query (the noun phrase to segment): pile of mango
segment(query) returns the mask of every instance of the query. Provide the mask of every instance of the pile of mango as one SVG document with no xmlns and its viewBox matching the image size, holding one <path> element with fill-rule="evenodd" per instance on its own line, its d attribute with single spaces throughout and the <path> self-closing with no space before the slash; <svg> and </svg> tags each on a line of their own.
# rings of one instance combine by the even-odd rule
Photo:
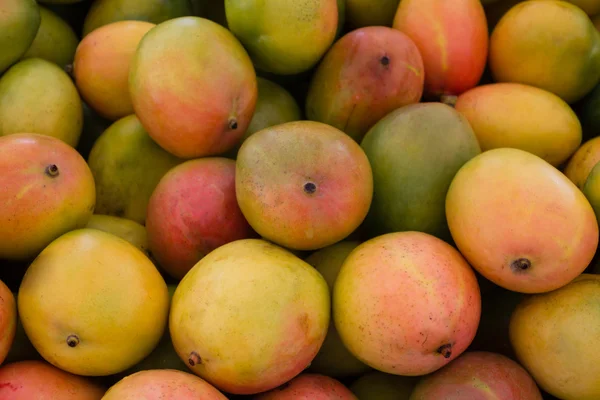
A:
<svg viewBox="0 0 600 400">
<path fill-rule="evenodd" d="M 0 0 L 0 400 L 200 400 L 245 399 L 268 400 L 600 400 L 600 395 L 600 117 L 600 0 L 17 0 Z"/>
</svg>

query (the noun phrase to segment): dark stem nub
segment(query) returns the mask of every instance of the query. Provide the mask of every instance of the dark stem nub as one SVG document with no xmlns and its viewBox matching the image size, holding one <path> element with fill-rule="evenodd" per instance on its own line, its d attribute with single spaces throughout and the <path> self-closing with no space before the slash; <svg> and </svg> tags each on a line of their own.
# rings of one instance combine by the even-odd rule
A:
<svg viewBox="0 0 600 400">
<path fill-rule="evenodd" d="M 233 118 L 230 118 L 228 123 L 231 130 L 236 130 L 238 128 L 238 124 L 237 119 L 232 117 Z"/>
<path fill-rule="evenodd" d="M 79 343 L 79 339 L 77 335 L 69 335 L 66 341 L 68 346 L 73 348 L 77 346 Z"/>
<path fill-rule="evenodd" d="M 444 358 L 448 359 L 451 357 L 452 353 L 452 345 L 450 344 L 446 344 L 437 349 L 437 352 L 443 356 Z"/>
<path fill-rule="evenodd" d="M 73 64 L 67 64 L 66 66 L 65 64 L 64 70 L 68 75 L 73 76 L 74 72 L 74 68 Z"/>
<path fill-rule="evenodd" d="M 380 59 L 380 63 L 384 66 L 388 66 L 390 62 L 390 60 L 388 56 L 386 56 L 388 55 L 384 56 Z"/>
<path fill-rule="evenodd" d="M 531 268 L 531 261 L 528 259 L 524 258 L 520 258 L 518 259 L 513 261 L 510 266 L 513 271 L 519 273 L 517 272 L 522 272 L 526 271 Z"/>
<path fill-rule="evenodd" d="M 440 96 L 440 102 L 441 102 L 451 107 L 455 107 L 457 101 L 457 97 L 458 96 L 445 94 Z"/>
<path fill-rule="evenodd" d="M 59 170 L 57 166 L 58 165 L 52 164 L 50 165 L 48 165 L 45 170 L 46 175 L 50 176 L 51 177 L 55 177 L 59 175 Z"/>
<path fill-rule="evenodd" d="M 196 352 L 192 352 L 189 357 L 188 360 L 189 365 L 193 367 L 194 366 L 202 363 L 202 359 L 201 358 Z"/>
<path fill-rule="evenodd" d="M 305 193 L 310 194 L 314 194 L 317 188 L 316 184 L 312 182 L 307 182 L 306 184 L 305 182 L 304 189 Z"/>
</svg>

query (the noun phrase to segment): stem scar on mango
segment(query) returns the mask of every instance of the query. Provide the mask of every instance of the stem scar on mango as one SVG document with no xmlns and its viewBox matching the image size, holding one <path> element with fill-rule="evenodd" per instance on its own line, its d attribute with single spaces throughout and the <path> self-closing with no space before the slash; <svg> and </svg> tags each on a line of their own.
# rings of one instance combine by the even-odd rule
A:
<svg viewBox="0 0 600 400">
<path fill-rule="evenodd" d="M 531 261 L 528 259 L 524 258 L 520 258 L 515 260 L 510 264 L 511 269 L 516 273 L 520 273 L 525 272 L 531 268 Z"/>
<path fill-rule="evenodd" d="M 316 184 L 312 182 L 308 182 L 304 184 L 304 192 L 310 195 L 314 194 L 316 192 L 317 188 Z"/>
<path fill-rule="evenodd" d="M 55 177 L 59 175 L 59 170 L 57 165 L 54 164 L 48 165 L 45 170 L 45 174 L 51 177 Z"/>
<path fill-rule="evenodd" d="M 79 339 L 77 335 L 73 335 L 73 334 L 68 336 L 66 341 L 68 346 L 72 348 L 76 347 L 79 343 Z"/>
<path fill-rule="evenodd" d="M 388 66 L 390 62 L 389 56 L 385 55 L 380 59 L 380 63 L 384 66 Z"/>
<path fill-rule="evenodd" d="M 189 365 L 193 367 L 194 366 L 197 364 L 201 364 L 202 363 L 202 359 L 196 352 L 192 352 L 189 357 L 188 361 Z"/>
<path fill-rule="evenodd" d="M 238 127 L 238 123 L 236 118 L 230 118 L 228 122 L 230 130 L 236 130 Z"/>
<path fill-rule="evenodd" d="M 446 344 L 437 349 L 437 352 L 447 359 L 451 357 L 452 353 L 452 345 L 450 344 Z"/>
</svg>

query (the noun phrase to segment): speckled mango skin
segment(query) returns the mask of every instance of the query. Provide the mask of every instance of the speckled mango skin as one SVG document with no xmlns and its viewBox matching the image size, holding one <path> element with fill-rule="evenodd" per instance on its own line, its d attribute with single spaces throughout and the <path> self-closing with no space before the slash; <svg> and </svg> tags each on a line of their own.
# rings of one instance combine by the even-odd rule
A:
<svg viewBox="0 0 600 400">
<path fill-rule="evenodd" d="M 306 111 L 308 119 L 329 124 L 341 130 L 359 142 L 371 127 L 388 113 L 404 105 L 416 103 L 421 99 L 425 77 L 422 57 L 415 43 L 405 34 L 395 29 L 379 26 L 372 26 L 350 32 L 335 43 L 322 60 L 312 78 L 306 101 Z"/>
<path fill-rule="evenodd" d="M 256 395 L 255 400 L 287 400 L 291 399 L 298 400 L 359 400 L 354 394 L 340 382 L 328 376 L 317 374 L 309 374 L 305 373 L 298 376 L 283 386 L 262 394 Z"/>
<path fill-rule="evenodd" d="M 510 340 L 519 361 L 529 372 L 543 390 L 559 398 L 567 400 L 594 400 L 600 398 L 600 365 L 598 352 L 593 351 L 600 335 L 600 313 L 598 307 L 600 300 L 600 275 L 582 274 L 567 285 L 552 292 L 530 296 L 517 307 L 512 316 L 509 328 Z"/>
<path fill-rule="evenodd" d="M 280 247 L 260 239 L 244 239 L 221 246 L 199 261 L 180 282 L 173 297 L 170 315 L 170 331 L 175 350 L 192 371 L 222 391 L 233 394 L 254 394 L 270 390 L 290 380 L 304 370 L 317 353 L 326 335 L 330 319 L 330 296 L 326 281 L 312 266 Z"/>
<path fill-rule="evenodd" d="M 257 100 L 257 81 L 255 71 L 247 52 L 230 31 L 215 22 L 197 17 L 181 17 L 161 23 L 146 34 L 139 44 L 130 69 L 129 89 L 135 114 L 154 141 L 167 151 L 178 157 L 188 159 L 221 154 L 230 150 L 240 141 L 252 118 Z"/>
<path fill-rule="evenodd" d="M 430 373 L 444 366 L 464 352 L 475 336 L 481 313 L 481 298 L 478 284 L 474 272 L 457 250 L 438 238 L 421 232 L 399 232 L 380 236 L 363 243 L 353 251 L 343 264 L 334 287 L 333 298 L 333 320 L 344 344 L 358 359 L 380 371 L 396 375 L 416 376 Z"/>
<path fill-rule="evenodd" d="M 483 74 L 487 59 L 489 41 L 487 24 L 484 10 L 480 0 L 457 0 L 450 2 L 431 0 L 402 0 L 394 18 L 393 27 L 407 34 L 417 45 L 422 55 L 425 68 L 425 92 L 427 96 L 436 97 L 443 95 L 457 95 L 475 86 Z"/>
<path fill-rule="evenodd" d="M 124 378 L 111 387 L 102 398 L 102 400 L 126 400 L 157 399 L 161 398 L 183 400 L 227 400 L 227 398 L 210 384 L 198 377 L 189 373 L 176 370 L 164 369 L 157 370 L 148 370 L 135 373 Z"/>
</svg>

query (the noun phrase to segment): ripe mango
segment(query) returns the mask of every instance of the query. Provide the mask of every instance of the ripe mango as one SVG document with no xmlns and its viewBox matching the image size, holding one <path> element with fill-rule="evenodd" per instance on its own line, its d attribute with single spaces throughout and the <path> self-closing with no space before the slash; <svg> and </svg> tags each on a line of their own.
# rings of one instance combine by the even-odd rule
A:
<svg viewBox="0 0 600 400">
<path fill-rule="evenodd" d="M 0 79 L 0 137 L 16 133 L 35 133 L 55 137 L 73 147 L 77 146 L 83 128 L 83 111 L 80 95 L 68 74 L 55 64 L 40 58 L 31 58 L 19 62 L 6 71 Z"/>
<path fill-rule="evenodd" d="M 142 225 L 134 221 L 123 218 L 107 215 L 93 214 L 85 228 L 93 229 L 97 229 L 117 236 L 127 241 L 145 253 L 148 254 L 148 245 L 146 228 Z"/>
<path fill-rule="evenodd" d="M 151 139 L 134 114 L 114 122 L 98 139 L 91 150 L 88 159 L 88 163 L 94 177 L 97 195 L 95 213 L 126 218 L 144 225 L 146 220 L 147 206 L 153 191 L 160 180 L 170 169 L 184 161 L 165 151 Z"/>
<path fill-rule="evenodd" d="M 427 96 L 437 98 L 444 95 L 457 95 L 475 86 L 483 75 L 488 53 L 488 32 L 486 19 L 483 7 L 479 0 L 455 0 L 451 2 L 434 0 L 402 0 L 394 18 L 393 27 L 407 34 L 417 45 L 423 58 L 425 70 L 425 92 Z"/>
<path fill-rule="evenodd" d="M 578 7 L 561 0 L 530 0 L 515 5 L 500 19 L 490 38 L 489 63 L 495 81 L 521 83 L 547 90 L 557 95 L 570 104 L 580 99 L 594 88 L 600 79 L 600 35 L 585 12 Z"/>
<path fill-rule="evenodd" d="M 22 57 L 22 59 L 29 58 L 41 58 L 53 62 L 63 68 L 72 63 L 79 40 L 73 29 L 67 22 L 54 12 L 44 7 L 40 6 L 41 23 L 34 40 L 31 45 Z"/>
<path fill-rule="evenodd" d="M 227 398 L 211 385 L 195 375 L 185 372 L 175 370 L 163 369 L 161 370 L 148 370 L 135 373 L 124 378 L 111 387 L 102 398 L 102 400 L 125 400 L 158 399 L 160 398 L 178 400 L 227 400 Z"/>
<path fill-rule="evenodd" d="M 346 0 L 346 17 L 348 24 L 352 29 L 370 26 L 382 26 L 391 27 L 393 22 L 394 16 L 397 10 L 400 0 L 381 0 L 376 3 L 374 3 L 368 0 Z"/>
<path fill-rule="evenodd" d="M 407 377 L 396 375 L 388 374 L 378 371 L 374 371 L 364 375 L 358 379 L 350 386 L 350 390 L 361 400 L 408 400 L 417 382 L 418 378 L 414 377 Z"/>
<path fill-rule="evenodd" d="M 4 0 L 2 3 L 2 13 L 0 16 L 0 47 L 2 50 L 0 53 L 0 75 L 13 64 L 19 60 L 28 49 L 34 40 L 41 23 L 40 9 L 35 0 Z"/>
<path fill-rule="evenodd" d="M 414 231 L 393 233 L 380 236 L 363 243 L 346 258 L 335 283 L 333 295 L 333 320 L 343 342 L 351 353 L 368 365 L 382 372 L 406 376 L 417 376 L 431 373 L 452 361 L 468 348 L 475 335 L 480 318 L 481 300 L 479 288 L 475 274 L 459 252 L 447 243 L 429 234 Z"/>
<path fill-rule="evenodd" d="M 17 322 L 17 308 L 15 298 L 13 294 L 4 282 L 0 281 L 0 365 L 4 362 L 13 344 L 15 338 Z"/>
<path fill-rule="evenodd" d="M 565 175 L 580 189 L 583 189 L 585 183 L 591 171 L 598 162 L 600 162 L 600 137 L 596 137 L 587 141 L 580 146 L 575 153 L 569 160 L 564 170 Z"/>
<path fill-rule="evenodd" d="M 329 124 L 341 130 L 359 142 L 374 124 L 390 112 L 402 106 L 419 102 L 422 95 L 425 76 L 423 68 L 423 59 L 415 43 L 406 35 L 394 29 L 380 26 L 373 26 L 355 30 L 347 34 L 335 43 L 322 60 L 312 77 L 306 101 L 306 112 L 308 119 Z"/>
<path fill-rule="evenodd" d="M 595 351 L 600 333 L 598 306 L 600 299 L 600 275 L 583 274 L 563 287 L 551 292 L 530 296 L 519 305 L 512 316 L 510 324 L 510 339 L 520 362 L 529 372 L 543 390 L 559 398 L 569 400 L 594 400 L 600 398 L 600 366 L 599 353 Z"/>
<path fill-rule="evenodd" d="M 246 239 L 226 244 L 213 251 L 197 263 L 179 283 L 172 300 L 169 325 L 174 346 L 181 359 L 185 361 L 192 371 L 219 389 L 232 394 L 254 394 L 272 389 L 290 380 L 304 370 L 317 353 L 325 337 L 330 318 L 330 297 L 326 281 L 313 267 L 284 249 L 260 239 Z"/>
<path fill-rule="evenodd" d="M 177 157 L 190 159 L 225 153 L 230 150 L 240 141 L 252 118 L 257 100 L 257 84 L 255 71 L 246 51 L 229 30 L 209 20 L 196 17 L 182 17 L 162 23 L 146 34 L 139 45 L 130 70 L 129 87 L 135 113 L 151 137 L 163 148 Z"/>
<path fill-rule="evenodd" d="M 286 400 L 290 399 L 305 400 L 359 400 L 351 391 L 338 381 L 330 377 L 324 375 L 304 373 L 296 377 L 282 386 L 267 392 L 255 396 L 255 400 Z"/>
<path fill-rule="evenodd" d="M 129 93 L 129 76 L 132 59 L 143 36 L 156 25 L 148 22 L 140 21 L 120 21 L 103 26 L 83 38 L 77 49 L 73 65 L 73 71 L 77 87 L 86 103 L 102 116 L 113 121 L 134 113 L 131 97 Z"/>
<path fill-rule="evenodd" d="M 308 70 L 316 65 L 334 41 L 338 27 L 338 8 L 336 0 L 280 0 L 276 2 L 267 2 L 260 0 L 225 0 L 225 8 L 228 27 L 248 51 L 256 68 L 263 71 L 283 75 L 297 74 Z"/>
<path fill-rule="evenodd" d="M 17 362 L 0 367 L 0 399 L 15 400 L 49 399 L 56 400 L 101 400 L 104 394 L 105 389 L 86 378 L 66 372 L 43 361 L 36 360 Z"/>
<path fill-rule="evenodd" d="M 87 12 L 83 26 L 83 35 L 84 37 L 94 30 L 100 27 L 114 22 L 130 20 L 144 21 L 156 24 L 172 19 L 180 17 L 193 15 L 193 11 L 192 6 L 189 0 L 171 0 L 167 1 L 161 0 L 94 0 L 88 12 Z"/>
<path fill-rule="evenodd" d="M 600 161 L 592 169 L 589 174 L 583 186 L 582 190 L 584 194 L 592 206 L 596 215 L 596 217 L 600 225 Z"/>
<path fill-rule="evenodd" d="M 166 283 L 154 265 L 140 250 L 128 242 L 114 235 L 95 229 L 78 229 L 65 234 L 48 245 L 29 267 L 18 291 L 18 310 L 25 332 L 41 355 L 50 363 L 65 371 L 84 376 L 104 376 L 119 373 L 134 365 L 150 354 L 159 342 L 166 326 L 169 308 L 169 296 Z"/>
<path fill-rule="evenodd" d="M 543 400 L 542 396 L 534 380 L 523 367 L 514 361 L 502 355 L 489 352 L 466 352 L 457 359 L 438 371 L 421 379 L 410 396 L 410 400 L 450 399 L 448 398 L 463 399 L 494 400 L 500 399 L 505 400 Z"/>
<path fill-rule="evenodd" d="M 532 86 L 514 83 L 495 83 L 476 87 L 459 96 L 454 107 L 459 112 L 467 118 L 477 137 L 482 151 L 504 147 L 517 148 L 535 154 L 554 166 L 560 166 L 578 149 L 582 140 L 582 128 L 577 116 L 570 106 L 559 97 L 550 92 Z"/>
<path fill-rule="evenodd" d="M 416 230 L 432 234 L 446 240 L 449 236 L 445 214 L 445 197 L 453 177 L 462 165 L 481 152 L 475 135 L 467 120 L 450 106 L 439 103 L 421 103 L 402 107 L 392 112 L 375 124 L 363 139 L 361 146 L 365 151 L 373 169 L 374 183 L 374 192 L 373 201 L 364 225 L 370 237 L 392 232 Z"/>
<path fill-rule="evenodd" d="M 373 189 L 373 179 L 370 165 L 365 153 L 356 142 L 339 130 L 326 124 L 312 121 L 297 121 L 274 126 L 256 133 L 246 140 L 239 150 L 236 165 L 236 194 L 240 209 L 254 230 L 264 238 L 287 248 L 298 250 L 315 250 L 335 243 L 345 238 L 360 226 L 370 207 Z"/>
<path fill-rule="evenodd" d="M 498 285 L 509 290 L 525 293 L 539 293 L 554 290 L 562 287 L 584 271 L 592 259 L 598 245 L 598 223 L 591 206 L 581 191 L 558 170 L 539 157 L 519 149 L 501 148 L 487 151 L 467 162 L 458 172 L 452 182 L 446 198 L 446 213 L 451 234 L 458 248 L 472 266 L 486 278 Z"/>
<path fill-rule="evenodd" d="M 59 140 L 48 136 L 33 134 L 14 134 L 0 138 L 0 168 L 3 172 L 0 176 L 0 222 L 0 259 L 31 260 L 51 242 L 66 232 L 83 227 L 87 224 L 94 210 L 95 198 L 94 179 L 84 159 L 71 147 Z"/>
</svg>

